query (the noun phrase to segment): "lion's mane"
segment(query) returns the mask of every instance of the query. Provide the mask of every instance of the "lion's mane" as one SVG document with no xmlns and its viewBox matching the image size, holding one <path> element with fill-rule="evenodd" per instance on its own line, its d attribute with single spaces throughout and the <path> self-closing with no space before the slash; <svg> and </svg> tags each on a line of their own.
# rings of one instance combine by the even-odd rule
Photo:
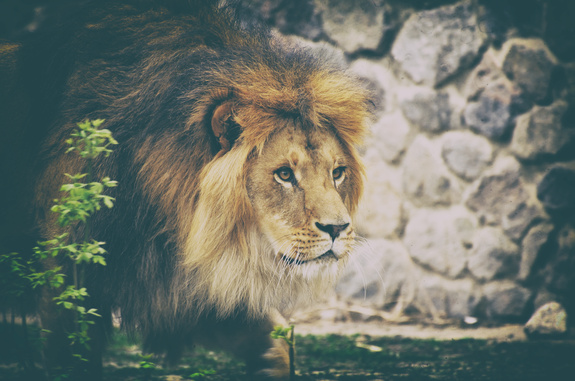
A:
<svg viewBox="0 0 575 381">
<path fill-rule="evenodd" d="M 363 170 L 355 148 L 365 133 L 367 117 L 366 95 L 355 79 L 314 50 L 285 43 L 261 28 L 238 24 L 232 11 L 205 6 L 180 14 L 161 7 L 145 6 L 143 11 L 132 5 L 108 5 L 77 15 L 69 29 L 43 47 L 46 55 L 41 62 L 34 61 L 34 53 L 25 47 L 21 57 L 26 70 L 33 70 L 42 87 L 31 106 L 39 112 L 32 118 L 50 126 L 36 172 L 41 174 L 36 186 L 35 206 L 43 235 L 54 233 L 53 220 L 46 214 L 64 179 L 63 174 L 83 171 L 81 162 L 65 154 L 64 140 L 80 120 L 101 118 L 120 143 L 110 157 L 99 159 L 95 166 L 96 177 L 109 176 L 120 183 L 112 195 L 118 200 L 113 210 L 97 213 L 92 223 L 92 236 L 107 243 L 108 267 L 91 271 L 87 286 L 102 312 L 120 309 L 123 326 L 143 331 L 151 342 L 184 339 L 186 327 L 201 318 L 240 316 L 255 320 L 273 308 L 288 311 L 302 294 L 306 297 L 322 291 L 319 283 L 333 280 L 332 275 L 317 279 L 318 284 L 275 278 L 260 258 L 271 250 L 258 233 L 246 187 L 246 162 L 259 154 L 281 119 L 295 118 L 305 127 L 334 131 L 349 157 L 348 175 L 354 187 L 351 196 L 344 200 L 351 213 L 355 209 L 362 190 Z M 234 120 L 243 129 L 228 153 L 220 155 L 221 145 L 208 126 L 215 107 L 228 100 L 234 101 Z"/>
</svg>

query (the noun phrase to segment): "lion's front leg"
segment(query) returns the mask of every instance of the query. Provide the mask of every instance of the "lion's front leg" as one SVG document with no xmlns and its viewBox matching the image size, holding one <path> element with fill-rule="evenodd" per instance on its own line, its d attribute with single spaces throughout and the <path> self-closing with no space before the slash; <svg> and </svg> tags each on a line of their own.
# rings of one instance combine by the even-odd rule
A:
<svg viewBox="0 0 575 381">
<path fill-rule="evenodd" d="M 271 339 L 271 333 L 274 327 L 279 325 L 283 326 L 287 326 L 287 322 L 279 312 L 274 310 L 274 311 L 263 324 L 255 328 L 253 338 L 254 342 L 253 345 L 257 348 L 259 345 L 262 349 L 253 351 L 253 356 L 245 356 L 248 373 L 267 378 L 285 380 L 289 379 L 290 369 L 289 346 L 283 339 Z"/>
<path fill-rule="evenodd" d="M 218 345 L 246 361 L 247 373 L 258 379 L 287 380 L 289 376 L 289 347 L 283 339 L 272 339 L 270 335 L 276 325 L 287 326 L 286 322 L 279 312 L 275 311 L 267 317 L 258 321 L 228 320 L 215 329 Z"/>
</svg>

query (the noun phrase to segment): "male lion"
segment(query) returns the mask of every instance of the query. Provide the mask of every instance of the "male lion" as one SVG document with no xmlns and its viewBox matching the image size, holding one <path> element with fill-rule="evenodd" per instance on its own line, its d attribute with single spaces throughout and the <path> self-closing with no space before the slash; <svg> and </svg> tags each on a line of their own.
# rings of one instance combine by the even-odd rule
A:
<svg viewBox="0 0 575 381">
<path fill-rule="evenodd" d="M 91 304 L 109 318 L 112 311 L 119 311 L 123 327 L 143 333 L 146 349 L 176 358 L 185 346 L 195 343 L 220 346 L 242 357 L 253 375 L 282 379 L 288 375 L 287 349 L 283 341 L 270 339 L 270 332 L 297 303 L 316 297 L 332 285 L 354 246 L 352 217 L 362 190 L 363 168 L 355 146 L 361 142 L 369 116 L 365 92 L 353 78 L 319 52 L 286 43 L 252 24 L 238 22 L 231 10 L 197 2 L 186 13 L 140 1 L 129 4 L 106 3 L 74 15 L 63 29 L 43 33 L 43 41 L 24 43 L 18 57 L 21 84 L 16 90 L 29 93 L 30 107 L 20 129 L 42 141 L 42 152 L 33 172 L 34 210 L 42 239 L 61 232 L 50 209 L 66 173 L 85 172 L 84 163 L 66 152 L 65 140 L 78 121 L 101 118 L 120 143 L 109 158 L 99 158 L 94 166 L 95 178 L 109 176 L 120 183 L 110 194 L 116 198 L 115 208 L 97 213 L 91 222 L 91 235 L 106 243 L 108 266 L 92 269 L 86 282 Z M 66 363 L 65 321 L 46 303 L 42 304 L 42 325 L 54 332 L 48 335 L 46 357 L 48 364 Z M 102 341 L 94 340 L 91 376 L 98 379 Z M 5 147 L 17 156 L 17 148 Z"/>
</svg>

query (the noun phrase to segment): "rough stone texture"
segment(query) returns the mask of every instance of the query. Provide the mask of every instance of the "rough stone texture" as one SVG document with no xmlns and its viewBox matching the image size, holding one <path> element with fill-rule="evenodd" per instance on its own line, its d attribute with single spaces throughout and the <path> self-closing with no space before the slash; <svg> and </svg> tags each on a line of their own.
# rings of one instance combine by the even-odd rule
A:
<svg viewBox="0 0 575 381">
<path fill-rule="evenodd" d="M 418 276 L 417 287 L 412 306 L 422 313 L 436 317 L 444 317 L 461 318 L 474 315 L 477 306 L 480 300 L 478 290 L 474 285 L 472 281 L 468 279 L 454 280 L 448 280 L 436 275 L 429 273 L 423 273 Z"/>
<path fill-rule="evenodd" d="M 567 330 L 567 314 L 565 308 L 560 304 L 556 302 L 552 302 L 544 305 L 539 308 L 528 321 L 525 325 L 524 330 L 527 335 L 534 338 L 543 336 L 552 337 L 560 336 L 566 334 Z"/>
<path fill-rule="evenodd" d="M 525 95 L 534 101 L 539 102 L 545 99 L 548 94 L 552 72 L 556 64 L 556 59 L 540 39 L 514 39 L 506 42 L 503 49 L 507 51 L 502 68 L 509 79 L 518 84 L 520 88 L 524 91 Z"/>
<path fill-rule="evenodd" d="M 346 268 L 337 285 L 336 292 L 345 299 L 371 305 L 378 308 L 383 308 L 389 304 L 396 303 L 401 296 L 404 287 L 412 287 L 412 280 L 410 276 L 413 271 L 413 265 L 405 248 L 401 242 L 382 239 L 376 239 L 367 241 L 350 260 L 349 264 Z"/>
<path fill-rule="evenodd" d="M 557 295 L 549 291 L 545 288 L 543 288 L 538 291 L 533 303 L 534 307 L 535 310 L 544 305 L 548 303 L 556 301 L 558 299 Z"/>
<path fill-rule="evenodd" d="M 381 238 L 389 238 L 395 236 L 402 227 L 402 198 L 396 188 L 390 180 L 391 176 L 388 167 L 383 163 L 378 163 L 370 162 L 367 168 L 367 179 L 363 197 L 356 218 L 356 228 L 359 234 L 366 237 Z"/>
<path fill-rule="evenodd" d="M 575 105 L 575 63 L 571 63 L 563 65 L 564 72 L 565 76 L 565 99 L 569 105 Z"/>
<path fill-rule="evenodd" d="M 449 100 L 449 104 L 451 111 L 451 118 L 449 124 L 451 130 L 459 130 L 467 128 L 464 123 L 462 116 L 464 108 L 467 104 L 467 100 L 461 93 L 460 84 L 450 84 L 443 86 L 441 91 L 448 94 Z"/>
<path fill-rule="evenodd" d="M 348 53 L 353 53 L 360 50 L 376 50 L 379 46 L 386 32 L 392 28 L 389 12 L 389 8 L 380 1 L 360 0 L 356 1 L 336 0 L 315 1 L 322 10 L 323 26 L 325 33 Z"/>
<path fill-rule="evenodd" d="M 493 168 L 480 179 L 466 201 L 466 205 L 488 224 L 501 226 L 509 237 L 515 240 L 520 239 L 528 226 L 537 218 L 544 218 L 544 214 L 538 204 L 531 197 L 519 175 L 520 165 L 513 157 L 502 157 L 496 161 Z"/>
<path fill-rule="evenodd" d="M 466 125 L 475 131 L 492 139 L 497 140 L 508 136 L 513 128 L 515 116 L 529 110 L 531 103 L 525 100 L 521 89 L 507 78 L 498 65 L 494 51 L 490 49 L 483 56 L 481 61 L 468 77 L 463 88 L 463 93 L 469 102 L 465 107 L 462 115 Z"/>
<path fill-rule="evenodd" d="M 413 142 L 407 152 L 403 161 L 403 188 L 407 195 L 409 195 L 415 204 L 425 206 L 438 205 L 448 205 L 459 200 L 460 196 L 460 188 L 456 178 L 451 175 L 440 157 L 439 148 L 437 142 L 433 142 L 422 135 L 418 135 Z"/>
<path fill-rule="evenodd" d="M 416 83 L 434 86 L 443 81 L 473 61 L 478 55 L 486 40 L 485 35 L 479 31 L 476 17 L 470 2 L 463 2 L 457 4 L 417 13 L 412 15 L 405 23 L 394 42 L 391 52 L 394 58 Z"/>
<path fill-rule="evenodd" d="M 532 227 L 522 241 L 522 248 L 521 259 L 518 276 L 519 281 L 528 279 L 532 272 L 533 265 L 535 262 L 543 245 L 547 242 L 550 234 L 554 227 L 552 224 L 546 223 L 545 223 Z"/>
<path fill-rule="evenodd" d="M 546 209 L 553 211 L 568 211 L 575 207 L 575 171 L 562 167 L 558 166 L 550 169 L 538 185 L 537 190 L 537 197 L 542 203 Z"/>
<path fill-rule="evenodd" d="M 466 180 L 473 180 L 479 177 L 491 162 L 493 157 L 493 150 L 491 145 L 485 138 L 466 131 L 452 131 L 445 133 L 442 137 L 442 156 L 449 169 L 462 178 Z"/>
<path fill-rule="evenodd" d="M 497 278 L 508 277 L 514 277 L 517 273 L 520 258 L 519 253 L 519 247 L 508 238 L 501 229 L 492 227 L 484 227 L 477 231 L 473 240 L 473 247 L 469 253 L 468 268 L 472 275 L 478 279 L 484 281 L 490 281 Z"/>
<path fill-rule="evenodd" d="M 575 130 L 563 128 L 562 119 L 568 108 L 568 104 L 560 99 L 551 105 L 546 107 L 535 106 L 530 112 L 520 116 L 517 119 L 510 148 L 515 155 L 521 159 L 532 160 L 544 155 L 549 155 L 556 154 L 569 143 L 574 134 Z"/>
<path fill-rule="evenodd" d="M 462 92 L 465 97 L 469 100 L 476 100 L 479 94 L 502 78 L 506 78 L 505 75 L 499 67 L 497 63 L 496 54 L 493 49 L 489 49 L 484 53 L 480 62 L 470 73 L 465 82 Z"/>
<path fill-rule="evenodd" d="M 349 69 L 354 73 L 358 75 L 363 79 L 366 86 L 371 93 L 371 98 L 374 103 L 374 107 L 377 114 L 381 114 L 390 110 L 394 101 L 392 89 L 394 89 L 396 85 L 392 73 L 386 68 L 384 64 L 365 59 L 358 59 L 353 62 Z"/>
<path fill-rule="evenodd" d="M 547 289 L 552 292 L 571 300 L 575 291 L 575 228 L 570 225 L 566 225 L 560 231 L 558 235 L 558 248 L 556 253 L 551 258 L 544 270 L 545 282 Z M 572 303 L 570 308 L 573 308 Z"/>
<path fill-rule="evenodd" d="M 433 274 L 433 273 L 420 271 L 416 285 L 414 297 L 412 301 L 411 306 L 419 311 L 423 314 L 442 318 L 446 317 L 448 307 L 445 284 L 446 282 L 441 276 Z"/>
<path fill-rule="evenodd" d="M 400 112 L 396 112 L 391 114 L 387 114 L 381 117 L 372 127 L 372 141 L 370 144 L 376 147 L 381 157 L 388 163 L 395 163 L 402 156 L 406 149 L 411 138 L 411 128 L 408 123 Z"/>
<path fill-rule="evenodd" d="M 478 291 L 479 291 L 474 282 L 469 279 L 460 279 L 462 280 L 449 281 L 445 284 L 446 290 L 448 315 L 457 318 L 463 318 L 475 315 L 477 307 L 481 299 Z"/>
<path fill-rule="evenodd" d="M 520 286 L 510 281 L 502 281 L 500 282 L 493 282 L 486 284 L 483 288 L 483 294 L 485 301 L 485 312 L 488 318 L 495 319 L 517 319 L 523 317 L 525 313 L 527 303 L 532 293 L 529 289 Z"/>
<path fill-rule="evenodd" d="M 473 232 L 477 224 L 474 216 L 461 206 L 455 206 L 448 209 L 431 210 L 425 209 L 419 209 L 412 215 L 405 229 L 404 242 L 411 256 L 416 262 L 448 276 L 454 278 L 460 275 L 466 267 L 467 258 L 472 239 Z"/>
<path fill-rule="evenodd" d="M 448 93 L 438 92 L 426 87 L 413 87 L 408 89 L 402 89 L 398 91 L 401 95 L 399 102 L 402 111 L 405 116 L 413 125 L 418 127 L 425 131 L 436 132 L 450 128 L 449 126 L 451 115 Z"/>
<path fill-rule="evenodd" d="M 494 140 L 498 140 L 507 137 L 512 131 L 514 124 L 514 117 L 520 112 L 525 110 L 526 106 L 519 89 L 505 78 L 501 78 L 491 83 L 479 94 L 477 101 L 470 101 L 464 110 L 463 115 L 465 124 L 473 130 Z"/>
<path fill-rule="evenodd" d="M 257 12 L 263 20 L 279 29 L 282 33 L 292 35 L 292 34 L 299 35 L 312 40 L 316 40 L 322 33 L 320 12 L 315 5 L 313 0 L 293 0 L 289 1 L 277 0 L 251 0 L 248 2 L 243 2 L 242 5 L 251 9 Z"/>
<path fill-rule="evenodd" d="M 519 241 L 524 235 L 528 227 L 534 222 L 540 220 L 544 220 L 548 218 L 546 214 L 543 211 L 540 205 L 536 204 L 536 202 L 530 198 L 524 203 L 518 203 L 516 209 L 508 214 L 503 216 L 501 222 L 501 226 L 507 235 L 515 241 Z"/>
<path fill-rule="evenodd" d="M 322 33 L 321 16 L 319 11 L 312 0 L 295 0 L 297 1 L 282 2 L 283 7 L 275 13 L 275 26 L 283 33 L 300 35 L 311 40 L 315 40 L 319 38 Z"/>
</svg>

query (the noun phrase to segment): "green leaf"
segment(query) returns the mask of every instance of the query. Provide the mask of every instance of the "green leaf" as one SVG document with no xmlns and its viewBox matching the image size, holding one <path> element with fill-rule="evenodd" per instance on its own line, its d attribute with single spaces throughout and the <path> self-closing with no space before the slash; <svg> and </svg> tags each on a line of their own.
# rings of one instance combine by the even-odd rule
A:
<svg viewBox="0 0 575 381">
<path fill-rule="evenodd" d="M 104 203 L 108 208 L 112 208 L 114 205 L 112 200 L 114 200 L 113 198 L 109 197 L 104 197 L 103 199 Z"/>
</svg>

